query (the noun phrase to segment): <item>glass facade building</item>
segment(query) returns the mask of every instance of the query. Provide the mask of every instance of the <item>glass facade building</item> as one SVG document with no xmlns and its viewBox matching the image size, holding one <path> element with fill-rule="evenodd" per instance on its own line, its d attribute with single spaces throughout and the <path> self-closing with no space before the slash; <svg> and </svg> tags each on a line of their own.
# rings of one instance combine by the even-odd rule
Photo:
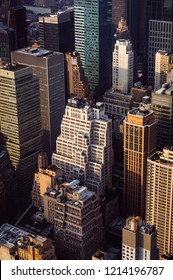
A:
<svg viewBox="0 0 173 280">
<path fill-rule="evenodd" d="M 85 69 L 85 74 L 88 78 L 91 87 L 91 91 L 95 94 L 96 99 L 99 99 L 99 95 L 101 95 L 107 89 L 111 87 L 111 68 L 112 46 L 111 33 L 112 35 L 112 0 L 75 0 L 74 3 L 75 34 L 75 49 L 80 53 L 82 62 Z"/>
</svg>

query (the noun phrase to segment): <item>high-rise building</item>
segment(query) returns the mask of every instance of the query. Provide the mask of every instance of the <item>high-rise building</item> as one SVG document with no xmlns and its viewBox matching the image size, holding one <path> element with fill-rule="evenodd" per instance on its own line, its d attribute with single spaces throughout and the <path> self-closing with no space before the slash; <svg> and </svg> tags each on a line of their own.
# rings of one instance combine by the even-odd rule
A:
<svg viewBox="0 0 173 280">
<path fill-rule="evenodd" d="M 149 20 L 168 21 L 173 21 L 173 5 L 172 1 L 168 0 L 127 0 L 128 7 L 127 8 L 128 13 L 127 22 L 130 32 L 132 42 L 137 58 L 136 63 L 139 68 L 143 70 L 143 78 L 145 82 L 147 82 L 148 58 L 148 50 L 149 36 L 156 35 L 157 30 L 149 31 Z M 167 40 L 164 36 L 164 30 L 162 39 Z M 154 42 L 157 46 L 159 40 Z M 160 48 L 156 50 L 163 49 L 164 48 Z M 154 73 L 154 68 L 152 69 L 153 73 Z M 162 30 L 160 28 L 159 32 Z M 153 32 L 156 34 L 151 34 Z"/>
<path fill-rule="evenodd" d="M 130 41 L 128 40 L 121 39 L 116 42 L 113 54 L 113 59 L 112 80 L 112 85 L 113 89 L 121 91 L 123 93 L 128 93 L 130 90 L 133 84 L 133 68 L 134 54 L 132 50 L 132 45 Z"/>
<path fill-rule="evenodd" d="M 43 150 L 47 153 L 49 161 L 52 153 L 55 149 L 56 139 L 60 132 L 60 126 L 64 111 L 65 107 L 65 96 L 64 73 L 64 57 L 62 53 L 52 52 L 48 50 L 32 48 L 26 48 L 28 49 L 23 49 L 12 52 L 12 62 L 15 62 L 31 66 L 33 70 L 33 73 L 39 77 L 40 87 L 40 99 L 41 115 L 41 119 L 43 134 Z"/>
<path fill-rule="evenodd" d="M 127 115 L 126 119 L 124 121 L 124 209 L 125 217 L 135 214 L 139 213 L 141 217 L 145 217 L 145 206 L 146 184 L 146 170 L 147 158 L 155 152 L 156 148 L 156 121 L 154 117 L 153 111 L 148 110 L 146 106 L 140 105 L 139 108 L 132 109 Z"/>
<path fill-rule="evenodd" d="M 67 182 L 68 181 L 79 178 L 86 186 L 98 195 L 104 195 L 107 188 L 111 188 L 112 184 L 112 127 L 111 120 L 105 115 L 103 103 L 97 101 L 96 106 L 91 107 L 82 100 L 71 98 L 68 101 L 61 125 L 61 135 L 57 137 L 56 146 L 56 150 L 53 154 L 52 159 L 53 163 L 59 166 L 65 173 Z"/>
<path fill-rule="evenodd" d="M 9 28 L 5 25 L 3 25 L 0 21 L 0 59 L 5 63 L 9 63 L 10 61 L 10 52 L 14 50 L 15 50 L 15 33 L 13 29 Z"/>
<path fill-rule="evenodd" d="M 71 52 L 73 53 L 67 53 L 65 54 L 66 70 L 67 91 L 67 95 L 68 99 L 70 96 L 75 96 L 79 98 L 87 99 L 92 99 L 92 97 L 90 94 L 90 89 L 88 81 L 84 74 L 84 70 L 82 66 L 82 62 L 80 58 L 80 54 L 76 52 Z"/>
<path fill-rule="evenodd" d="M 3 224 L 0 229 L 0 259 L 3 260 L 55 260 L 57 259 L 55 253 L 55 248 L 52 244 L 52 241 L 47 238 L 43 236 L 38 235 L 34 235 L 26 231 L 16 227 L 9 224 Z"/>
<path fill-rule="evenodd" d="M 162 88 L 152 93 L 152 102 L 151 104 L 155 119 L 159 120 L 158 121 L 157 126 L 157 139 L 156 143 L 157 145 L 157 149 L 162 149 L 167 146 L 172 146 L 173 144 L 173 87 L 169 84 L 165 84 Z"/>
<path fill-rule="evenodd" d="M 112 0 L 112 23 L 117 27 L 119 20 L 120 22 L 121 17 L 122 17 L 126 18 L 127 8 L 127 0 Z"/>
<path fill-rule="evenodd" d="M 14 30 L 15 31 L 16 39 L 16 49 L 27 47 L 27 35 L 26 16 L 26 10 L 23 6 L 15 4 L 15 1 L 11 1 L 11 6 L 9 10 L 9 15 L 8 26 Z M 13 5 L 12 2 L 13 2 L 14 2 Z"/>
<path fill-rule="evenodd" d="M 74 35 L 74 11 L 73 7 L 68 9 L 64 10 L 52 15 L 48 16 L 40 17 L 39 20 L 39 29 L 40 47 L 46 49 L 54 51 L 66 53 L 67 52 L 71 52 L 75 50 Z"/>
<path fill-rule="evenodd" d="M 160 50 L 156 52 L 155 61 L 155 84 L 154 88 L 156 91 L 160 89 L 161 88 L 163 84 L 168 83 L 171 81 L 171 71 L 173 71 L 173 54 L 163 50 Z"/>
<path fill-rule="evenodd" d="M 158 260 L 159 258 L 159 253 L 157 247 L 157 232 L 155 226 L 150 223 L 146 224 L 148 223 L 143 222 L 141 217 L 139 216 L 133 217 L 131 216 L 126 219 L 126 224 L 123 229 L 122 236 L 122 259 L 125 260 Z"/>
<path fill-rule="evenodd" d="M 95 251 L 102 248 L 103 244 L 103 221 L 102 216 L 101 209 L 97 195 L 93 192 L 89 191 L 86 187 L 80 185 L 80 183 L 77 179 L 69 183 L 65 183 L 58 188 L 60 189 L 56 190 L 51 188 L 47 190 L 43 197 L 44 213 L 46 221 L 53 223 L 54 227 L 54 232 L 57 249 L 59 253 L 58 257 L 65 259 L 90 259 Z"/>
<path fill-rule="evenodd" d="M 157 51 L 161 49 L 170 52 L 173 50 L 173 21 L 150 20 L 149 20 L 149 30 L 148 49 L 148 84 L 150 85 L 154 85 L 155 69 L 155 56 Z"/>
<path fill-rule="evenodd" d="M 133 101 L 133 96 L 129 94 L 125 94 L 119 91 L 113 90 L 115 89 L 111 89 L 107 91 L 106 91 L 103 97 L 103 99 L 105 110 L 105 114 L 108 115 L 109 118 L 112 119 L 112 125 L 115 138 L 119 140 L 123 140 L 122 130 L 121 127 L 123 121 L 128 112 L 132 109 Z"/>
<path fill-rule="evenodd" d="M 157 247 L 158 245 L 160 255 L 168 253 L 173 256 L 173 193 L 173 148 L 171 147 L 169 148 L 164 148 L 162 152 L 157 152 L 153 155 L 147 160 L 147 177 L 146 200 L 146 214 L 145 218 L 146 222 L 154 224 L 157 230 Z"/>
<path fill-rule="evenodd" d="M 64 176 L 64 172 L 59 168 L 56 165 L 48 166 L 47 161 L 45 165 L 40 165 L 40 157 L 42 157 L 42 159 L 45 159 L 45 157 L 42 152 L 42 154 L 39 154 L 38 159 L 38 168 L 34 175 L 34 180 L 32 190 L 32 194 L 31 192 L 32 198 L 32 203 L 35 207 L 39 208 L 39 207 L 43 206 L 43 196 L 45 192 L 46 192 L 48 187 L 51 188 L 56 188 L 58 184 L 63 183 Z"/>
<path fill-rule="evenodd" d="M 38 154 L 42 149 L 41 119 L 40 115 L 39 86 L 38 78 L 32 74 L 32 67 L 24 66 L 19 64 L 17 65 L 10 65 L 0 68 L 0 124 L 2 135 L 2 148 L 8 151 L 10 159 L 18 175 L 18 190 L 19 199 L 25 202 L 25 199 L 29 201 L 34 172 L 37 167 L 37 158 Z"/>
<path fill-rule="evenodd" d="M 111 74 L 112 40 L 112 0 L 104 0 L 106 1 L 96 0 L 91 1 L 89 0 L 74 0 L 75 40 L 75 50 L 79 52 L 81 56 L 82 63 L 85 70 L 85 74 L 90 84 L 91 89 L 91 93 L 96 95 L 97 101 L 105 91 L 111 87 Z"/>
<path fill-rule="evenodd" d="M 7 221 L 11 218 L 16 214 L 14 210 L 16 205 L 15 204 L 16 198 L 15 194 L 16 188 L 16 176 L 7 152 L 5 151 L 1 151 L 1 146 L 0 148 L 0 224 Z"/>
</svg>

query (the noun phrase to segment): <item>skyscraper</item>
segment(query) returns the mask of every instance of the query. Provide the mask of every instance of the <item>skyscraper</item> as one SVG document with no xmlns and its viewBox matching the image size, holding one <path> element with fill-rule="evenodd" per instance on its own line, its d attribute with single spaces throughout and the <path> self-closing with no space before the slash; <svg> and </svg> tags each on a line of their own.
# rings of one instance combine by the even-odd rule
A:
<svg viewBox="0 0 173 280">
<path fill-rule="evenodd" d="M 167 146 L 172 146 L 173 144 L 173 85 L 172 87 L 169 83 L 164 85 L 163 86 L 163 87 L 158 90 L 153 92 L 152 95 L 152 104 L 151 104 L 155 119 L 159 120 L 158 121 L 157 126 L 157 142 L 156 140 L 157 145 L 157 149 L 162 149 Z"/>
<path fill-rule="evenodd" d="M 139 213 L 141 217 L 145 217 L 145 206 L 146 184 L 146 170 L 147 158 L 155 152 L 156 148 L 156 121 L 153 112 L 148 110 L 146 106 L 140 105 L 139 108 L 132 109 L 127 115 L 126 119 L 124 121 L 124 209 L 125 217 L 135 214 Z"/>
<path fill-rule="evenodd" d="M 6 63 L 9 63 L 10 61 L 10 52 L 14 50 L 15 50 L 15 31 L 13 29 L 9 28 L 5 25 L 3 25 L 0 21 L 0 59 Z"/>
<path fill-rule="evenodd" d="M 31 66 L 33 70 L 33 73 L 39 77 L 40 89 L 40 99 L 41 115 L 41 119 L 43 134 L 43 150 L 47 153 L 50 164 L 50 158 L 52 153 L 55 149 L 56 139 L 60 132 L 60 126 L 65 107 L 65 96 L 64 73 L 64 58 L 62 53 L 52 52 L 48 50 L 32 48 L 26 48 L 28 49 L 23 49 L 12 52 L 12 62 L 16 62 L 27 65 Z"/>
<path fill-rule="evenodd" d="M 85 74 L 90 84 L 91 89 L 91 93 L 96 94 L 97 100 L 105 91 L 111 87 L 111 68 L 112 46 L 112 42 L 111 38 L 112 34 L 112 0 L 104 0 L 106 1 L 96 0 L 91 1 L 89 0 L 74 0 L 74 9 L 75 17 L 74 15 L 75 25 L 75 50 L 79 52 L 81 56 L 82 63 L 85 70 Z"/>
<path fill-rule="evenodd" d="M 126 18 L 127 8 L 127 0 L 112 0 L 112 20 L 113 24 L 117 27 L 118 23 L 121 18 L 122 17 Z"/>
<path fill-rule="evenodd" d="M 95 106 L 91 107 L 83 101 L 73 98 L 68 100 L 68 101 L 61 125 L 61 135 L 57 137 L 56 146 L 56 150 L 53 154 L 52 159 L 53 163 L 59 166 L 65 173 L 67 182 L 76 179 L 80 179 L 87 187 L 98 195 L 104 195 L 107 188 L 111 188 L 112 184 L 112 127 L 111 122 L 105 114 L 104 111 L 104 107 L 103 103 L 99 102 Z"/>
<path fill-rule="evenodd" d="M 14 1 L 11 1 L 10 9 L 9 10 L 9 14 L 8 18 L 9 18 L 8 22 L 8 26 L 13 29 L 15 30 L 16 40 L 16 49 L 27 47 L 27 35 L 26 16 L 26 10 L 24 6 L 18 5 L 18 3 Z M 20 2 L 19 0 L 18 2 Z"/>
<path fill-rule="evenodd" d="M 113 54 L 113 67 L 112 72 L 113 78 L 112 85 L 113 89 L 121 91 L 123 93 L 128 93 L 133 85 L 133 70 L 134 54 L 132 50 L 132 45 L 130 41 L 128 40 L 121 39 L 116 42 Z"/>
<path fill-rule="evenodd" d="M 146 214 L 145 218 L 146 222 L 154 224 L 158 232 L 157 237 L 157 247 L 158 245 L 160 255 L 168 253 L 173 256 L 173 148 L 171 147 L 169 148 L 164 148 L 162 152 L 157 152 L 153 155 L 147 160 L 147 177 L 146 200 Z"/>
<path fill-rule="evenodd" d="M 173 21 L 150 20 L 149 21 L 149 33 L 148 52 L 148 84 L 154 86 L 155 70 L 155 56 L 157 51 L 161 49 L 161 50 L 165 50 L 170 53 L 173 49 Z"/>
<path fill-rule="evenodd" d="M 49 16 L 39 17 L 39 31 L 40 47 L 46 49 L 53 51 L 61 52 L 65 53 L 67 52 L 71 52 L 75 50 L 74 35 L 74 8 L 70 8 L 63 11 L 57 12 L 57 14 L 51 15 Z"/>
<path fill-rule="evenodd" d="M 33 76 L 31 67 L 20 65 L 11 65 L 0 68 L 0 123 L 2 135 L 2 148 L 8 151 L 10 159 L 18 175 L 18 183 L 19 199 L 25 202 L 25 200 L 29 201 L 34 172 L 37 167 L 37 158 L 38 154 L 42 149 L 41 119 L 40 114 L 39 87 L 38 77 Z"/>
<path fill-rule="evenodd" d="M 54 232 L 56 244 L 59 255 L 60 258 L 67 259 L 78 259 L 80 260 L 91 259 L 94 252 L 103 246 L 103 220 L 100 206 L 98 197 L 95 193 L 90 191 L 85 187 L 80 185 L 80 183 L 78 180 L 74 180 L 74 181 L 60 185 L 59 189 L 57 190 L 50 188 L 49 187 L 43 197 L 44 213 L 45 219 L 53 224 L 54 228 Z"/>
<path fill-rule="evenodd" d="M 155 56 L 155 85 L 154 87 L 155 91 L 159 90 L 162 86 L 163 84 L 168 83 L 172 80 L 171 75 L 171 71 L 173 71 L 173 53 L 163 50 L 158 50 Z"/>
<path fill-rule="evenodd" d="M 172 1 L 168 0 L 127 0 L 128 8 L 127 7 L 128 14 L 128 21 L 127 21 L 129 28 L 132 42 L 133 46 L 138 58 L 137 63 L 138 67 L 142 67 L 145 80 L 147 83 L 148 57 L 148 39 L 150 34 L 149 31 L 149 20 L 173 21 L 173 5 Z M 161 28 L 159 31 L 161 32 Z M 156 36 L 156 34 L 153 35 Z"/>
<path fill-rule="evenodd" d="M 80 54 L 76 52 L 72 52 L 74 53 L 66 53 L 65 55 L 66 69 L 67 91 L 67 95 L 68 97 L 73 96 L 80 98 L 88 99 L 90 94 L 90 89 L 87 78 L 86 78 L 84 74 L 84 70 L 82 66 L 82 63 L 80 58 Z"/>
<path fill-rule="evenodd" d="M 148 224 L 143 221 L 142 222 L 142 218 L 138 216 L 134 217 L 131 216 L 126 219 L 126 224 L 123 229 L 122 238 L 122 259 L 125 260 L 158 260 L 159 258 L 159 253 L 157 247 L 157 232 L 155 226 L 148 223 Z"/>
</svg>

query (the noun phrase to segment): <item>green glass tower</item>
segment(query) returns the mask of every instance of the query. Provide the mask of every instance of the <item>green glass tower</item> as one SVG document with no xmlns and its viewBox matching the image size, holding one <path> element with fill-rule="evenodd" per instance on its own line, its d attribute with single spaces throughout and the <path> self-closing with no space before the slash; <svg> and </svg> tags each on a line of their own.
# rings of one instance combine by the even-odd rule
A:
<svg viewBox="0 0 173 280">
<path fill-rule="evenodd" d="M 112 49 L 112 0 L 74 0 L 74 8 L 75 30 L 75 49 L 80 53 L 83 65 L 85 69 L 85 74 L 88 78 L 90 85 L 92 93 L 95 94 L 95 98 L 99 99 L 106 89 L 111 88 L 111 71 Z"/>
</svg>

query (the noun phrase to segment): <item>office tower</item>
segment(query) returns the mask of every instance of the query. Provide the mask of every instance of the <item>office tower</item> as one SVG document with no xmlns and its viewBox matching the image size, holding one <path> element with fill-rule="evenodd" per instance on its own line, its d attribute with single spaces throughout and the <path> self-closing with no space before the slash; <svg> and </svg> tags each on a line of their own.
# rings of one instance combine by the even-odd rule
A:
<svg viewBox="0 0 173 280">
<path fill-rule="evenodd" d="M 9 28 L 5 25 L 3 25 L 0 21 L 0 59 L 5 63 L 11 62 L 10 61 L 10 52 L 14 50 L 15 50 L 15 33 L 13 29 Z"/>
<path fill-rule="evenodd" d="M 81 56 L 82 63 L 85 70 L 85 74 L 88 79 L 91 89 L 91 93 L 95 95 L 96 99 L 99 100 L 104 92 L 111 87 L 111 74 L 112 40 L 112 0 L 104 0 L 106 1 L 96 0 L 91 1 L 89 0 L 74 0 L 74 13 L 75 35 L 75 50 L 79 52 Z"/>
<path fill-rule="evenodd" d="M 47 238 L 43 236 L 38 235 L 34 235 L 26 231 L 9 224 L 6 223 L 1 226 L 0 231 L 0 259 L 3 260 L 55 260 L 57 259 L 55 253 L 55 248 L 52 244 L 52 241 Z"/>
<path fill-rule="evenodd" d="M 74 8 L 70 8 L 63 11 L 57 12 L 56 14 L 48 16 L 40 17 L 39 18 L 39 31 L 40 47 L 42 48 L 65 53 L 67 52 L 71 52 L 75 50 L 74 35 Z"/>
<path fill-rule="evenodd" d="M 159 253 L 158 251 L 156 241 L 157 243 L 157 232 L 154 225 L 148 224 L 143 221 L 142 222 L 142 218 L 138 216 L 134 217 L 131 216 L 126 219 L 126 224 L 123 229 L 122 238 L 122 260 L 158 260 L 159 258 Z"/>
<path fill-rule="evenodd" d="M 105 114 L 108 115 L 109 118 L 112 119 L 112 126 L 115 138 L 119 140 L 123 140 L 122 130 L 121 127 L 123 121 L 128 112 L 132 109 L 133 103 L 133 96 L 129 94 L 125 94 L 119 91 L 113 90 L 115 89 L 111 89 L 107 91 L 106 91 L 103 97 L 103 99 L 105 110 Z"/>
<path fill-rule="evenodd" d="M 37 158 L 38 154 L 42 149 L 41 121 L 40 114 L 39 85 L 38 78 L 32 74 L 32 67 L 24 66 L 19 64 L 17 65 L 10 65 L 0 68 L 0 124 L 2 135 L 2 148 L 8 151 L 10 159 L 18 175 L 18 191 L 19 199 L 24 202 L 29 201 L 34 172 L 37 167 Z"/>
<path fill-rule="evenodd" d="M 64 74 L 64 59 L 63 54 L 49 51 L 49 50 L 30 48 L 26 48 L 28 49 L 23 49 L 12 52 L 12 61 L 31 66 L 33 70 L 33 73 L 39 77 L 40 87 L 40 99 L 41 115 L 41 119 L 43 134 L 43 150 L 47 153 L 49 161 L 52 153 L 55 149 L 56 138 L 60 133 L 60 126 L 64 111 L 65 107 L 65 97 Z"/>
<path fill-rule="evenodd" d="M 162 149 L 167 146 L 172 146 L 173 144 L 173 87 L 169 84 L 164 84 L 162 88 L 152 93 L 152 109 L 154 113 L 154 117 L 158 120 L 157 127 L 157 139 L 156 143 L 157 145 L 157 149 Z"/>
<path fill-rule="evenodd" d="M 146 200 L 146 214 L 145 219 L 147 223 L 151 223 L 155 225 L 158 233 L 157 236 L 157 247 L 158 245 L 160 255 L 168 253 L 173 255 L 173 214 L 172 216 L 173 210 L 173 151 L 172 146 L 168 148 L 164 148 L 162 152 L 157 152 L 153 155 L 147 160 L 147 177 Z"/>
<path fill-rule="evenodd" d="M 149 29 L 149 20 L 158 20 L 173 21 L 173 5 L 172 1 L 166 0 L 128 0 L 127 3 L 128 4 L 127 9 L 127 22 L 129 29 L 133 46 L 137 57 L 136 62 L 138 68 L 135 70 L 141 69 L 143 72 L 143 77 L 146 83 L 147 81 L 148 59 L 148 55 Z"/>
<path fill-rule="evenodd" d="M 117 28 L 118 22 L 121 18 L 122 17 L 126 18 L 127 9 L 127 5 L 126 0 L 112 0 L 112 22 Z"/>
<path fill-rule="evenodd" d="M 50 222 L 54 224 L 54 230 L 55 240 L 59 254 L 58 257 L 65 259 L 78 259 L 82 260 L 86 259 L 90 259 L 95 251 L 102 248 L 103 236 L 103 223 L 100 204 L 99 205 L 99 200 L 95 193 L 90 191 L 86 187 L 78 185 L 81 183 L 77 180 L 75 180 L 69 183 L 65 183 L 57 190 L 51 188 L 47 190 L 43 197 L 45 219 Z"/>
<path fill-rule="evenodd" d="M 43 206 L 43 196 L 45 192 L 46 192 L 48 187 L 51 188 L 56 188 L 56 187 L 58 184 L 63 182 L 64 176 L 64 172 L 59 168 L 55 165 L 50 166 L 46 165 L 40 166 L 38 164 L 38 169 L 34 174 L 34 178 L 31 196 L 32 196 L 32 203 L 35 207 L 39 208 L 39 207 Z M 43 155 L 39 154 L 38 159 L 39 162 L 41 156 L 43 160 Z"/>
<path fill-rule="evenodd" d="M 67 95 L 68 99 L 70 96 L 75 96 L 79 98 L 87 99 L 92 99 L 92 97 L 90 94 L 90 89 L 87 78 L 86 78 L 84 74 L 84 70 L 82 66 L 82 63 L 80 58 L 80 54 L 76 52 L 71 52 L 73 53 L 67 53 L 65 54 L 66 70 L 67 91 Z"/>
<path fill-rule="evenodd" d="M 13 5 L 11 0 L 11 6 L 9 10 L 9 13 L 8 26 L 14 30 L 15 30 L 16 40 L 16 49 L 27 47 L 27 36 L 26 17 L 26 10 L 23 6 L 17 5 L 16 6 L 14 1 Z"/>
<path fill-rule="evenodd" d="M 136 56 L 137 62 L 138 65 L 142 60 L 143 59 L 139 60 L 139 57 L 143 55 L 144 51 L 144 27 L 145 29 L 144 20 L 144 10 L 145 4 L 144 6 L 145 0 L 139 0 L 141 1 L 135 0 L 128 0 L 127 3 L 127 23 L 130 34 L 130 36 L 134 51 Z"/>
<path fill-rule="evenodd" d="M 133 68 L 134 54 L 132 50 L 132 45 L 130 41 L 128 40 L 121 39 L 116 42 L 113 54 L 113 59 L 112 80 L 112 85 L 113 89 L 118 90 L 124 93 L 128 93 L 131 88 L 133 84 Z"/>
<path fill-rule="evenodd" d="M 135 214 L 139 213 L 141 217 L 145 217 L 145 207 L 146 185 L 146 170 L 147 158 L 155 152 L 156 148 L 156 121 L 154 117 L 153 111 L 148 110 L 146 106 L 140 105 L 139 108 L 132 109 L 127 115 L 126 119 L 124 121 L 124 208 L 125 218 L 129 215 Z"/>
<path fill-rule="evenodd" d="M 56 150 L 53 154 L 52 158 L 52 162 L 60 167 L 65 173 L 67 182 L 68 181 L 79 178 L 86 186 L 100 196 L 105 194 L 105 189 L 111 188 L 112 182 L 112 127 L 111 122 L 105 114 L 104 111 L 104 104 L 98 101 L 95 106 L 91 107 L 82 100 L 75 98 L 68 99 L 68 101 L 61 125 L 61 135 L 57 137 L 56 146 Z"/>
<path fill-rule="evenodd" d="M 171 79 L 171 72 L 173 69 L 173 53 L 169 53 L 169 52 L 162 50 L 160 50 L 156 52 L 155 61 L 155 85 L 154 87 L 156 91 L 161 88 L 164 83 L 169 83 Z"/>
<path fill-rule="evenodd" d="M 154 85 L 155 67 L 155 55 L 158 50 L 165 50 L 169 52 L 173 49 L 173 21 L 166 21 L 154 20 L 150 20 L 149 23 L 149 33 L 148 52 L 148 84 L 150 85 Z"/>
<path fill-rule="evenodd" d="M 7 152 L 6 151 L 2 151 L 0 146 L 0 224 L 14 217 L 15 216 L 12 216 L 16 214 L 14 210 L 15 208 L 15 201 L 16 195 L 15 197 L 16 185 L 16 176 Z"/>
</svg>

